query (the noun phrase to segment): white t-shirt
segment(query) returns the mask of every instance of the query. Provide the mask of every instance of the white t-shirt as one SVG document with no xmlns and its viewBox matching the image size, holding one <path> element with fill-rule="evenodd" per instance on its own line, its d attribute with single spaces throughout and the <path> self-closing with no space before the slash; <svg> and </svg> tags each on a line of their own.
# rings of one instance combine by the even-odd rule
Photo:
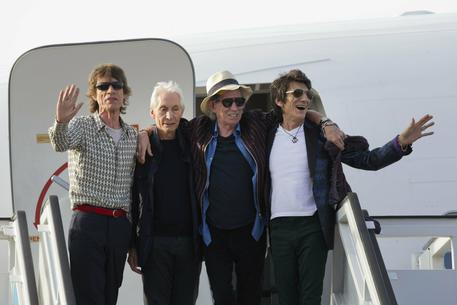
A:
<svg viewBox="0 0 457 305">
<path fill-rule="evenodd" d="M 305 136 L 302 126 L 286 132 L 280 125 L 276 132 L 270 156 L 269 163 L 272 183 L 271 204 L 271 219 L 278 217 L 297 216 L 310 216 L 314 214 L 317 209 L 313 195 L 312 188 L 313 184 L 310 175 L 308 163 Z M 294 134 L 298 140 L 295 144 L 291 141 Z"/>
<path fill-rule="evenodd" d="M 122 133 L 122 128 L 118 128 L 116 129 L 109 127 L 105 125 L 105 128 L 107 132 L 112 138 L 115 144 L 117 145 L 121 137 Z"/>
</svg>

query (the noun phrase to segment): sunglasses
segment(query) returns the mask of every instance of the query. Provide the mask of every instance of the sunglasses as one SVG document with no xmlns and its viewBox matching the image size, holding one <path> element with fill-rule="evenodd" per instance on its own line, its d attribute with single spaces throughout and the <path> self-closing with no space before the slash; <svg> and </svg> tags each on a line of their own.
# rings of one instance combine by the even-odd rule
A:
<svg viewBox="0 0 457 305">
<path fill-rule="evenodd" d="M 306 94 L 307 98 L 311 100 L 313 97 L 313 95 L 311 91 L 310 90 L 306 90 L 298 88 L 293 90 L 284 92 L 287 94 L 292 93 L 292 94 L 295 98 L 299 98 L 305 94 Z"/>
<path fill-rule="evenodd" d="M 110 86 L 112 86 L 114 90 L 118 90 L 123 89 L 124 85 L 122 82 L 118 81 L 114 82 L 105 82 L 97 84 L 96 87 L 99 90 L 103 91 L 107 91 L 108 90 Z"/>
<path fill-rule="evenodd" d="M 235 97 L 233 98 L 225 98 L 221 100 L 217 100 L 216 102 L 220 101 L 223 105 L 224 107 L 229 108 L 231 107 L 233 103 L 235 103 L 237 107 L 241 107 L 245 104 L 246 100 L 244 97 Z"/>
</svg>

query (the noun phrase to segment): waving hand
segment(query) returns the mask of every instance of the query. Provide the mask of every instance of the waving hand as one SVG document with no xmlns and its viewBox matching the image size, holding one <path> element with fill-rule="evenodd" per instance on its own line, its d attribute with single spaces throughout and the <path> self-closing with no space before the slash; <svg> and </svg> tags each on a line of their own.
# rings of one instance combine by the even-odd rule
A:
<svg viewBox="0 0 457 305">
<path fill-rule="evenodd" d="M 73 84 L 68 86 L 64 89 L 60 91 L 56 107 L 56 121 L 62 123 L 66 123 L 70 121 L 76 114 L 80 109 L 84 103 L 78 102 L 77 104 L 77 100 L 79 93 L 79 89 Z"/>
<path fill-rule="evenodd" d="M 420 119 L 416 122 L 414 118 L 412 120 L 409 126 L 399 136 L 399 141 L 402 146 L 405 146 L 413 143 L 417 140 L 423 137 L 428 136 L 434 134 L 431 131 L 425 132 L 428 128 L 434 125 L 434 122 L 429 121 L 434 117 L 427 114 Z"/>
</svg>

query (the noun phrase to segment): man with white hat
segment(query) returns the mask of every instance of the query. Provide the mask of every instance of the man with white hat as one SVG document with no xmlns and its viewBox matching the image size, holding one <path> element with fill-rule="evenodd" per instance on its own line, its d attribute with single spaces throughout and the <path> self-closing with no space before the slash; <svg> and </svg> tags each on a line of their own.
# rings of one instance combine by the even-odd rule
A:
<svg viewBox="0 0 457 305">
<path fill-rule="evenodd" d="M 207 96 L 202 102 L 200 107 L 205 116 L 197 118 L 191 122 L 191 141 L 195 172 L 196 194 L 202 206 L 202 233 L 205 246 L 205 262 L 215 305 L 227 304 L 254 305 L 260 303 L 261 293 L 261 277 L 263 269 L 266 244 L 265 227 L 266 205 L 265 207 L 266 163 L 265 147 L 266 125 L 261 113 L 243 111 L 252 92 L 250 87 L 239 84 L 233 75 L 227 71 L 214 73 L 207 81 Z M 233 265 L 235 266 L 236 282 L 235 292 L 232 286 Z"/>
</svg>

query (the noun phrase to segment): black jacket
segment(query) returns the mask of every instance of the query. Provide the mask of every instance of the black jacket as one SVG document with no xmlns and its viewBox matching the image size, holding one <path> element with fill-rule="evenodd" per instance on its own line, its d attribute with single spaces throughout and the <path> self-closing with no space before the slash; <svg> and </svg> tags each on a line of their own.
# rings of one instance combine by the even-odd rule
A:
<svg viewBox="0 0 457 305">
<path fill-rule="evenodd" d="M 345 141 L 345 149 L 340 152 L 334 149 L 329 151 L 331 145 L 325 146 L 326 141 L 321 132 L 320 127 L 306 120 L 303 126 L 305 137 L 308 163 L 311 179 L 313 182 L 313 196 L 317 207 L 319 219 L 327 247 L 333 250 L 334 240 L 334 232 L 336 217 L 335 208 L 334 204 L 343 198 L 350 189 L 348 184 L 344 181 L 332 181 L 332 179 L 339 179 L 343 178 L 342 174 L 341 162 L 355 168 L 367 170 L 378 170 L 399 160 L 405 155 L 411 152 L 410 147 L 406 152 L 402 152 L 395 144 L 396 138 L 381 147 L 370 150 L 367 141 L 360 137 L 348 137 Z M 269 159 L 279 121 L 276 128 L 271 129 L 267 138 L 267 155 Z M 269 183 L 271 186 L 271 179 Z"/>
<path fill-rule="evenodd" d="M 132 236 L 131 247 L 136 248 L 138 256 L 138 265 L 142 267 L 144 266 L 152 248 L 153 238 L 154 186 L 154 178 L 160 164 L 160 160 L 162 149 L 158 135 L 155 130 L 150 137 L 150 141 L 153 152 L 153 156 L 147 156 L 144 164 L 137 163 L 134 175 L 134 180 L 132 192 L 132 208 L 131 212 L 132 222 Z M 190 145 L 187 136 L 182 127 L 186 124 L 186 120 L 181 120 L 176 136 L 182 153 L 182 160 L 188 164 L 189 185 L 192 219 L 192 235 L 194 246 L 194 253 L 196 260 L 201 260 L 201 238 L 199 232 L 199 227 L 201 215 L 200 209 L 197 203 L 194 189 L 193 172 L 193 168 L 190 155 Z"/>
</svg>

